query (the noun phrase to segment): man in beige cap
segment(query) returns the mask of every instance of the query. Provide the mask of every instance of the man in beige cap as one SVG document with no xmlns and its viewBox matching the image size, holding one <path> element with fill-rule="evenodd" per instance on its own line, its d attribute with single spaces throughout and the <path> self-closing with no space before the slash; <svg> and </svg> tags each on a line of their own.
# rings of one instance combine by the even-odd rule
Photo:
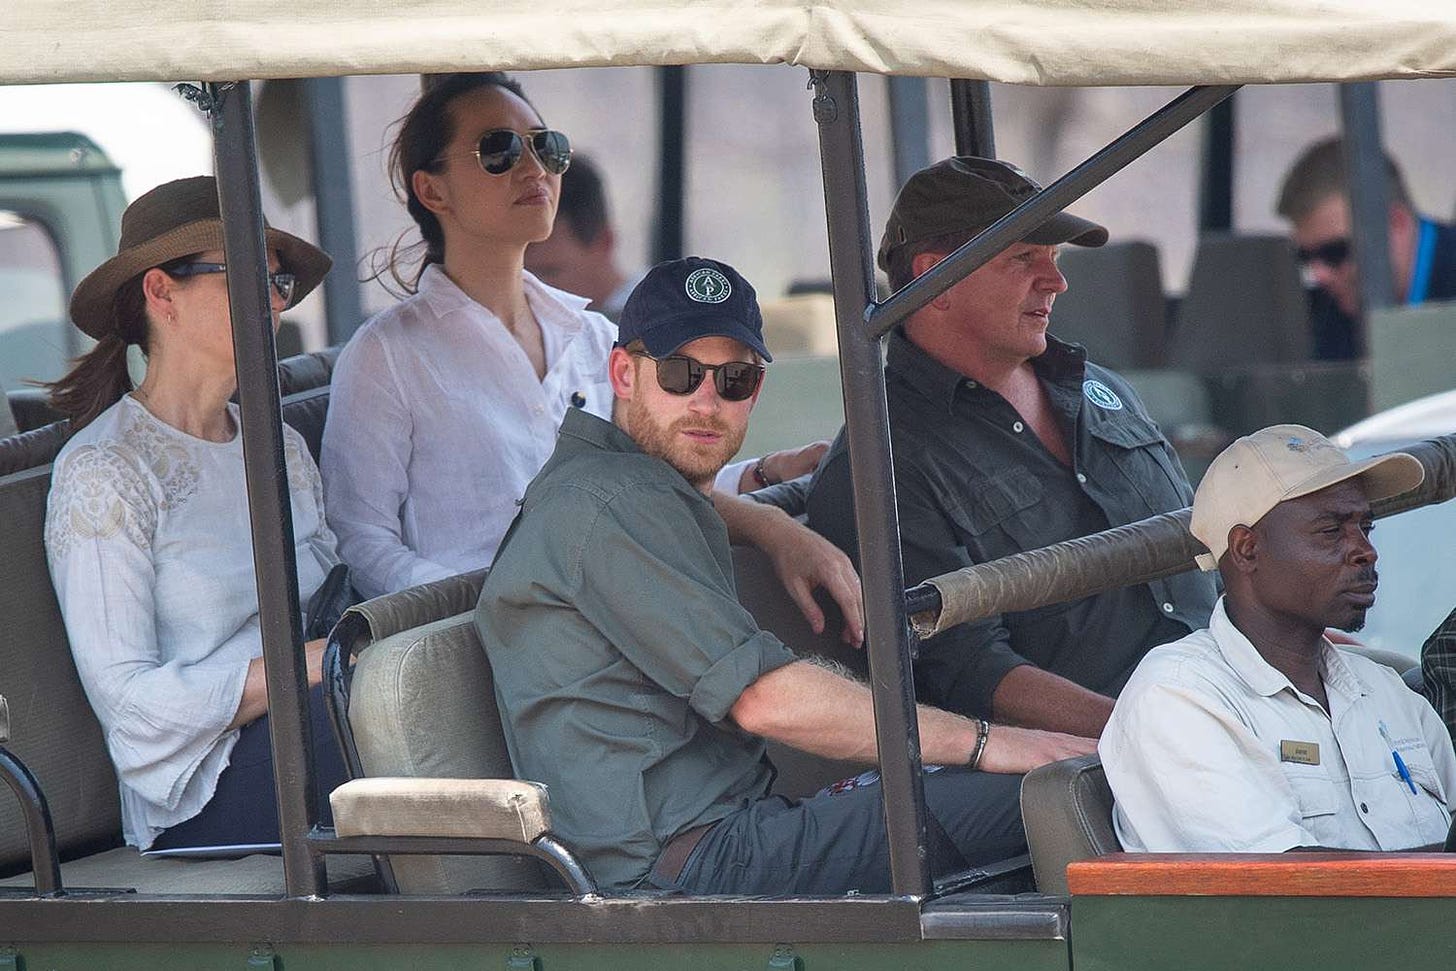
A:
<svg viewBox="0 0 1456 971">
<path fill-rule="evenodd" d="M 1299 425 L 1278 425 L 1241 438 L 1214 459 L 1195 496 L 1191 531 L 1210 551 L 1198 559 L 1203 570 L 1219 569 L 1226 587 L 1207 628 L 1149 652 L 1124 689 L 1098 747 L 1115 800 L 1114 824 L 1124 848 L 1131 851 L 1216 851 L 1279 852 L 1304 846 L 1389 851 L 1438 844 L 1447 836 L 1456 786 L 1456 753 L 1437 712 L 1387 667 L 1337 648 L 1323 635 L 1327 628 L 1358 631 L 1374 601 L 1377 582 L 1370 502 L 1408 492 L 1424 478 L 1420 463 L 1402 452 L 1354 463 L 1319 433 Z"/>
</svg>

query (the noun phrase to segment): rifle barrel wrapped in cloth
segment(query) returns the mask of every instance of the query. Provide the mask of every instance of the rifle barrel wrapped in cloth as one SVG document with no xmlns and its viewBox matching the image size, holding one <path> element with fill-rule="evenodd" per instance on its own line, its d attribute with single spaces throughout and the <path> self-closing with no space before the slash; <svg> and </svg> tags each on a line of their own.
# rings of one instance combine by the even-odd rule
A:
<svg viewBox="0 0 1456 971">
<path fill-rule="evenodd" d="M 1026 610 L 1078 599 L 1128 585 L 1140 584 L 1196 568 L 1193 558 L 1207 548 L 1187 531 L 1192 511 L 1186 508 L 1086 536 L 933 577 L 906 592 L 907 608 L 915 635 L 924 639 L 957 625 L 1005 612 Z M 1456 498 L 1456 435 L 1446 435 L 1401 450 L 1420 460 L 1426 475 L 1420 487 L 1408 493 L 1376 503 L 1372 509 L 1377 518 Z"/>
</svg>

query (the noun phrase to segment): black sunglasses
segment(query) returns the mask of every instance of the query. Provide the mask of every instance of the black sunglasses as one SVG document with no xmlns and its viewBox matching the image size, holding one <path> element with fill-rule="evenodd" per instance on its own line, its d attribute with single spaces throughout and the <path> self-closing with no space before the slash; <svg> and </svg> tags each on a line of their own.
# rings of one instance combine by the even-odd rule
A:
<svg viewBox="0 0 1456 971">
<path fill-rule="evenodd" d="M 160 268 L 169 275 L 178 278 L 183 278 L 198 275 L 225 273 L 227 268 L 225 263 L 190 261 L 164 265 Z M 270 285 L 279 298 L 287 305 L 291 300 L 296 286 L 296 276 L 292 272 L 278 271 L 269 273 L 268 277 Z"/>
<path fill-rule="evenodd" d="M 1313 247 L 1297 249 L 1296 253 L 1300 266 L 1306 266 L 1313 262 L 1318 262 L 1332 269 L 1338 269 L 1351 257 L 1351 241 L 1347 238 L 1328 241 Z"/>
<path fill-rule="evenodd" d="M 502 175 L 513 169 L 523 158 L 527 144 L 546 172 L 556 175 L 564 173 L 569 166 L 572 154 L 569 138 L 562 132 L 549 129 L 532 129 L 522 133 L 506 128 L 488 130 L 481 135 L 475 150 L 469 154 L 475 157 L 484 171 L 492 175 Z M 440 161 L 452 156 L 442 156 Z"/>
<path fill-rule="evenodd" d="M 644 357 L 655 362 L 659 387 L 665 392 L 676 395 L 690 395 L 701 385 L 708 371 L 713 371 L 713 384 L 722 400 L 735 402 L 749 399 L 759 387 L 765 372 L 764 365 L 748 362 L 732 361 L 717 365 L 707 365 L 689 357 L 678 355 L 656 358 L 644 352 L 633 352 L 638 356 Z"/>
</svg>

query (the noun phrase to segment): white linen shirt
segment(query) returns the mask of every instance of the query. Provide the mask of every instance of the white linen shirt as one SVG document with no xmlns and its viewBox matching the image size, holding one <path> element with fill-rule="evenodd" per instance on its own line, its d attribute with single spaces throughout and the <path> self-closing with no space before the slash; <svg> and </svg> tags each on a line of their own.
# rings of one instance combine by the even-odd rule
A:
<svg viewBox="0 0 1456 971">
<path fill-rule="evenodd" d="M 370 319 L 350 340 L 335 366 L 321 456 L 329 520 L 338 535 L 340 551 L 360 592 L 370 597 L 489 566 L 529 484 L 554 450 L 557 431 L 574 398 L 589 413 L 610 420 L 613 395 L 607 376 L 607 360 L 617 328 L 602 315 L 585 310 L 588 300 L 547 286 L 523 272 L 524 293 L 542 332 L 547 374 L 540 380 L 523 349 L 497 316 L 463 292 L 436 264 L 425 269 L 416 294 Z M 745 462 L 726 467 L 717 480 L 733 494 Z"/>
<path fill-rule="evenodd" d="M 262 652 L 241 435 L 223 444 L 194 438 L 160 421 L 131 396 L 125 396 L 67 442 L 56 459 L 47 505 L 45 540 L 48 562 L 80 680 L 99 719 L 118 778 L 126 843 L 147 849 L 161 831 L 197 815 L 212 797 L 239 733 L 227 729 L 240 703 L 249 663 Z M 284 446 L 294 527 L 300 599 L 304 603 L 337 561 L 334 539 L 324 522 L 320 476 L 300 435 L 285 425 Z M 228 405 L 236 428 L 238 410 Z"/>
<path fill-rule="evenodd" d="M 1270 665 L 1231 621 L 1220 598 L 1207 628 L 1150 651 L 1119 696 L 1098 749 L 1115 800 L 1114 826 L 1124 849 L 1133 852 L 1282 852 L 1298 845 L 1391 851 L 1442 842 L 1448 833 L 1451 795 L 1456 792 L 1456 758 L 1446 728 L 1431 706 L 1387 667 L 1324 642 L 1320 671 L 1329 701 L 1329 714 Z M 1415 782 L 1415 794 L 1398 775 L 1391 748 L 1379 733 L 1382 720 Z M 1307 743 L 1296 751 L 1282 743 Z"/>
</svg>

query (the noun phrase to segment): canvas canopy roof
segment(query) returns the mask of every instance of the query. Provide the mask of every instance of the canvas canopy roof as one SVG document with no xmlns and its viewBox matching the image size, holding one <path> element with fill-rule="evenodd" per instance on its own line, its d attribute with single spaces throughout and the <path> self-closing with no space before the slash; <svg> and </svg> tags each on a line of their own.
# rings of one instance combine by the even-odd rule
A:
<svg viewBox="0 0 1456 971">
<path fill-rule="evenodd" d="M 1456 76 L 1456 4 L 1446 0 L 548 0 L 180 0 L 4 0 L 0 21 L 0 84 L 112 80 L 228 80 L 382 73 L 429 73 L 464 69 L 781 62 L 822 69 L 970 78 L 1045 85 L 1239 83 Z"/>
</svg>

